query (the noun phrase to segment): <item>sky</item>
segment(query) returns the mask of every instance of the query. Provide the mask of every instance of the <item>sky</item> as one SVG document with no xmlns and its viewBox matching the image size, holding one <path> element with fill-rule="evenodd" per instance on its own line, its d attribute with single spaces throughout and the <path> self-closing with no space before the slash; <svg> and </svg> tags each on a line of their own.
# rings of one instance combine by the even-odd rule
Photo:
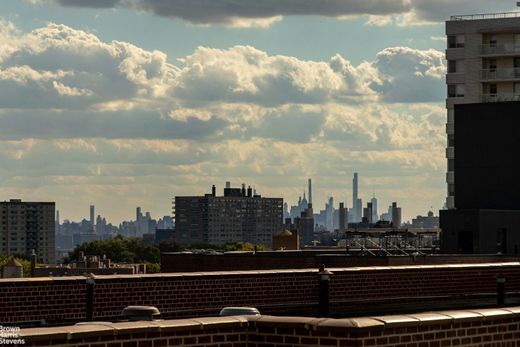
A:
<svg viewBox="0 0 520 347">
<path fill-rule="evenodd" d="M 515 11 L 515 1 L 465 0 L 31 0 L 1 0 L 0 7 L 0 200 L 55 201 L 62 219 L 80 220 L 88 215 L 89 205 L 96 205 L 96 212 L 114 223 L 134 218 L 136 205 L 158 217 L 171 214 L 171 199 L 177 195 L 198 195 L 210 192 L 213 183 L 221 193 L 226 180 L 237 186 L 245 182 L 264 196 L 281 197 L 291 205 L 302 195 L 309 177 L 313 179 L 314 210 L 321 210 L 330 195 L 352 207 L 352 174 L 358 171 L 360 196 L 365 202 L 376 194 L 381 214 L 394 200 L 402 207 L 403 221 L 443 207 L 446 193 L 446 173 L 444 21 L 451 15 Z"/>
</svg>

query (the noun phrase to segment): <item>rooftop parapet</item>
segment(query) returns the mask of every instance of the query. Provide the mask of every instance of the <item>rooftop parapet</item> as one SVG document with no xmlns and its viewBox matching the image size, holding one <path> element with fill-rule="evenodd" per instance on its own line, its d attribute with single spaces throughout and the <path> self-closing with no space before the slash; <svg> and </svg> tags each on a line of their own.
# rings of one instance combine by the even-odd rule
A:
<svg viewBox="0 0 520 347">
<path fill-rule="evenodd" d="M 520 335 L 520 306 L 498 309 L 483 309 L 452 311 L 442 311 L 386 316 L 375 316 L 339 319 L 300 317 L 255 316 L 211 317 L 194 319 L 108 323 L 99 322 L 86 325 L 67 326 L 48 328 L 22 329 L 16 332 L 17 338 L 23 339 L 25 346 L 59 345 L 65 347 L 96 342 L 96 346 L 132 345 L 161 346 L 172 345 L 195 346 L 203 345 L 244 347 L 261 345 L 268 346 L 290 345 L 295 346 L 324 345 L 345 346 L 386 346 L 411 343 L 418 341 L 428 342 L 432 345 L 474 345 L 489 341 L 495 344 L 514 345 Z"/>
<path fill-rule="evenodd" d="M 511 18 L 515 18 L 520 17 L 520 12 L 504 12 L 500 13 L 490 13 L 480 14 L 462 15 L 458 15 L 450 16 L 450 21 L 454 21 L 477 20 L 498 19 Z"/>
</svg>

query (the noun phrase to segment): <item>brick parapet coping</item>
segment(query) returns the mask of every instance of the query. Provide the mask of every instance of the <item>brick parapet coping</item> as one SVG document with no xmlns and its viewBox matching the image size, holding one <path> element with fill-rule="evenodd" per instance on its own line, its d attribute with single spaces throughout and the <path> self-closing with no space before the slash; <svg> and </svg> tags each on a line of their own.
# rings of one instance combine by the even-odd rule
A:
<svg viewBox="0 0 520 347">
<path fill-rule="evenodd" d="M 22 329 L 19 334 L 20 338 L 25 340 L 25 346 L 75 346 L 90 347 L 193 346 L 235 347 L 284 346 L 395 346 L 400 344 L 413 347 L 428 346 L 518 346 L 520 339 L 520 306 L 507 308 L 428 312 L 412 314 L 338 319 L 298 317 L 260 316 L 210 317 L 192 319 L 105 323 L 101 322 L 84 325 Z"/>
<path fill-rule="evenodd" d="M 318 273 L 319 270 L 315 268 L 306 268 L 302 269 L 285 269 L 263 270 L 220 271 L 197 272 L 183 273 L 161 273 L 133 275 L 100 275 L 94 277 L 99 280 L 122 279 L 148 279 L 171 278 L 218 276 L 257 275 L 262 275 L 304 273 Z M 422 265 L 377 266 L 363 267 L 355 267 L 327 268 L 333 272 L 355 272 L 364 271 L 371 272 L 403 270 L 438 269 L 452 269 L 502 267 L 506 268 L 520 266 L 520 262 L 500 262 L 502 263 L 460 264 Z M 7 279 L 0 279 L 0 285 L 3 283 L 21 283 L 26 282 L 30 283 L 41 282 L 48 282 L 85 281 L 85 276 L 64 276 L 62 277 L 35 277 Z"/>
</svg>

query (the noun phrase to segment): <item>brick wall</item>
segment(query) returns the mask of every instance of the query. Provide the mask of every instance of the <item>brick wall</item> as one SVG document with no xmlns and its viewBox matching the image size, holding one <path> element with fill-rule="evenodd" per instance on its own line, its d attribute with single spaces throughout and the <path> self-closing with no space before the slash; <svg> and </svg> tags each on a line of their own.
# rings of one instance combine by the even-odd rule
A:
<svg viewBox="0 0 520 347">
<path fill-rule="evenodd" d="M 329 267 L 374 266 L 428 265 L 457 264 L 471 264 L 519 261 L 519 257 L 492 255 L 432 255 L 412 257 L 400 256 L 365 257 L 361 256 L 344 256 L 344 250 L 307 250 L 303 251 L 277 251 L 249 253 L 203 254 L 165 253 L 161 254 L 161 269 L 163 273 L 176 272 L 221 271 L 246 270 L 316 268 L 322 263 Z"/>
<path fill-rule="evenodd" d="M 25 346 L 48 346 L 121 347 L 198 346 L 221 347 L 330 346 L 405 346 L 409 347 L 450 346 L 520 346 L 520 307 L 505 309 L 492 309 L 465 311 L 447 311 L 420 313 L 411 315 L 385 316 L 339 319 L 292 317 L 255 316 L 215 317 L 184 320 L 168 320 L 148 322 L 127 322 L 44 328 L 22 329 L 18 337 L 25 340 Z"/>
<path fill-rule="evenodd" d="M 317 303 L 318 293 L 318 282 L 317 269 L 301 269 L 296 270 L 224 272 L 102 276 L 96 277 L 94 308 L 95 320 L 116 320 L 124 307 L 131 305 L 152 305 L 159 308 L 163 318 L 177 318 L 216 315 L 221 308 L 227 306 L 256 306 L 264 314 L 311 314 Z M 496 288 L 495 277 L 500 272 L 507 278 L 506 288 L 509 293 L 520 293 L 520 263 L 496 263 L 491 264 L 349 268 L 334 268 L 330 283 L 331 309 L 333 313 L 345 307 L 362 310 L 375 304 L 396 303 L 402 305 L 430 301 L 438 303 L 442 300 L 450 302 L 476 297 L 493 297 Z M 0 323 L 9 323 L 39 320 L 45 320 L 50 323 L 81 321 L 85 316 L 86 297 L 85 278 L 81 277 L 46 278 L 0 280 Z"/>
</svg>

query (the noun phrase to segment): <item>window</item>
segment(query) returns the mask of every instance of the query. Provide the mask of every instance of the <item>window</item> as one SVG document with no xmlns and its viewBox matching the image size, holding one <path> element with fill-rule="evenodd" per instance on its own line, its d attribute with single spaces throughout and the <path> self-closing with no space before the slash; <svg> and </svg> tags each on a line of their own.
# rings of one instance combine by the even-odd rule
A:
<svg viewBox="0 0 520 347">
<path fill-rule="evenodd" d="M 496 48 L 497 46 L 497 39 L 495 35 L 491 35 L 493 36 L 490 36 L 489 41 L 489 46 L 493 48 Z"/>
<path fill-rule="evenodd" d="M 456 73 L 457 71 L 456 65 L 457 65 L 456 61 L 454 60 L 448 60 L 448 73 Z"/>
<path fill-rule="evenodd" d="M 465 38 L 464 40 L 464 35 L 449 35 L 448 38 L 448 48 L 463 48 L 464 46 Z"/>
<path fill-rule="evenodd" d="M 464 92 L 465 92 L 463 84 L 450 84 L 452 85 L 448 85 L 448 97 L 464 97 Z"/>
<path fill-rule="evenodd" d="M 520 84 L 519 82 L 515 82 L 513 86 L 514 94 L 516 95 L 520 95 Z"/>
<path fill-rule="evenodd" d="M 490 59 L 488 63 L 490 72 L 496 72 L 497 67 L 497 63 L 496 59 Z"/>
<path fill-rule="evenodd" d="M 516 49 L 520 48 L 520 34 L 514 34 L 514 41 L 515 47 Z"/>
<path fill-rule="evenodd" d="M 489 93 L 492 94 L 496 95 L 497 93 L 497 84 L 490 84 L 489 87 Z"/>
</svg>

